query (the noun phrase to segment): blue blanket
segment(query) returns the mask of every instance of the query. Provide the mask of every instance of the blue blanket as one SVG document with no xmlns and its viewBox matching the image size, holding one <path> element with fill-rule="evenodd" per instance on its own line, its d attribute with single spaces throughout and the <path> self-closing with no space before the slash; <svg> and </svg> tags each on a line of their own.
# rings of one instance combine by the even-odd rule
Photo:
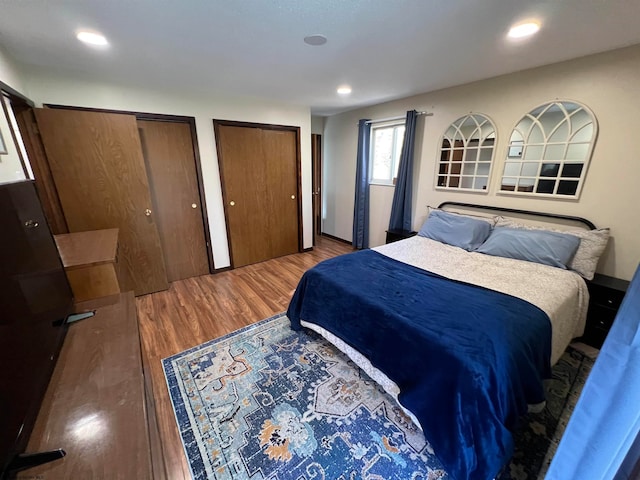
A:
<svg viewBox="0 0 640 480">
<path fill-rule="evenodd" d="M 494 478 L 513 453 L 512 429 L 518 417 L 527 412 L 527 404 L 544 401 L 542 379 L 550 376 L 551 324 L 546 314 L 537 307 L 521 299 L 480 287 L 450 280 L 397 261 L 371 250 L 365 250 L 324 261 L 304 274 L 290 303 L 287 314 L 295 331 L 301 329 L 301 320 L 316 324 L 336 335 L 368 358 L 372 364 L 396 383 L 400 389 L 399 402 L 416 416 L 435 452 L 451 476 L 457 480 L 485 480 Z"/>
</svg>

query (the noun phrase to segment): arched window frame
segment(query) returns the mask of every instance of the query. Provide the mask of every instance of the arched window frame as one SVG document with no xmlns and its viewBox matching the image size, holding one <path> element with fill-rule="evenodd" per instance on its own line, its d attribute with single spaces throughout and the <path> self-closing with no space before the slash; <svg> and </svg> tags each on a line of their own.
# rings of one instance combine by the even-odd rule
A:
<svg viewBox="0 0 640 480">
<path fill-rule="evenodd" d="M 579 198 L 589 166 L 598 133 L 598 125 L 596 117 L 590 109 L 581 103 L 570 100 L 556 100 L 541 105 L 531 110 L 517 122 L 511 133 L 498 194 L 571 199 Z M 541 117 L 552 109 L 560 112 L 563 117 L 552 126 L 544 126 Z M 574 122 L 580 112 L 587 113 L 590 122 L 581 122 L 575 129 Z M 590 139 L 585 137 L 588 124 L 592 125 Z M 566 135 L 559 135 L 566 124 Z M 552 155 L 551 151 L 563 153 Z M 578 158 L 578 149 L 582 151 Z M 573 105 L 578 108 L 570 110 Z M 527 123 L 529 127 L 523 128 Z M 537 139 L 531 137 L 538 135 Z"/>
<path fill-rule="evenodd" d="M 485 114 L 472 112 L 457 119 L 448 126 L 441 138 L 440 144 L 440 155 L 436 163 L 435 182 L 435 189 L 488 194 L 497 141 L 497 130 L 493 121 Z M 466 133 L 462 130 L 468 122 L 473 122 L 472 129 Z"/>
</svg>

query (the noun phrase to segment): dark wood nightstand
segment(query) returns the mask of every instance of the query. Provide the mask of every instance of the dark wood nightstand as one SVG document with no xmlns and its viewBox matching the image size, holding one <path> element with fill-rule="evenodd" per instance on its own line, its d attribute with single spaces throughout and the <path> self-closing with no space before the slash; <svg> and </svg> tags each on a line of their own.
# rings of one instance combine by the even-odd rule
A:
<svg viewBox="0 0 640 480">
<path fill-rule="evenodd" d="M 387 235 L 386 236 L 386 243 L 388 244 L 393 242 L 411 237 L 416 235 L 418 233 L 415 231 L 410 231 L 390 229 L 386 231 Z"/>
<path fill-rule="evenodd" d="M 614 321 L 627 289 L 629 285 L 628 281 L 615 278 L 600 274 L 596 274 L 593 280 L 587 282 L 590 298 L 586 323 L 585 331 L 581 341 L 596 348 L 601 347 Z"/>
</svg>

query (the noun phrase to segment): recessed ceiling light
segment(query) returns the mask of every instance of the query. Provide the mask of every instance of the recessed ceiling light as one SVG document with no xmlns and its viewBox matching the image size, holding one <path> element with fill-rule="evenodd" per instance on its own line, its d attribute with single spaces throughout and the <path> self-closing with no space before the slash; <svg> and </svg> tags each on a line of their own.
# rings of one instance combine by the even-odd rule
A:
<svg viewBox="0 0 640 480">
<path fill-rule="evenodd" d="M 337 88 L 337 93 L 341 95 L 347 95 L 351 93 L 352 91 L 351 87 L 347 85 L 344 85 Z"/>
<path fill-rule="evenodd" d="M 536 22 L 526 22 L 514 26 L 509 30 L 508 37 L 511 38 L 521 38 L 529 36 L 534 34 L 540 30 L 540 24 Z"/>
<path fill-rule="evenodd" d="M 106 38 L 102 35 L 98 33 L 89 31 L 79 31 L 76 36 L 78 40 L 82 41 L 84 43 L 95 46 L 107 46 L 108 42 Z"/>
<path fill-rule="evenodd" d="M 327 42 L 327 38 L 323 35 L 319 34 L 313 34 L 315 35 L 311 35 L 304 37 L 304 42 L 308 44 L 309 45 L 315 46 L 319 46 L 323 45 Z"/>
</svg>

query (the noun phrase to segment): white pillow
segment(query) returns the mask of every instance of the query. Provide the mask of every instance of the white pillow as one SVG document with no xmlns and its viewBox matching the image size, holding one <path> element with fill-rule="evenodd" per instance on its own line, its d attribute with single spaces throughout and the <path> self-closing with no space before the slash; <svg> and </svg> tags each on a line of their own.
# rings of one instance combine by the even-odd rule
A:
<svg viewBox="0 0 640 480">
<path fill-rule="evenodd" d="M 498 217 L 496 226 L 534 230 L 543 230 L 570 234 L 580 238 L 580 244 L 573 258 L 566 267 L 574 271 L 587 280 L 592 280 L 595 274 L 598 261 L 605 249 L 610 235 L 610 229 L 606 228 L 590 230 L 564 230 L 527 225 L 502 217 Z"/>
</svg>

